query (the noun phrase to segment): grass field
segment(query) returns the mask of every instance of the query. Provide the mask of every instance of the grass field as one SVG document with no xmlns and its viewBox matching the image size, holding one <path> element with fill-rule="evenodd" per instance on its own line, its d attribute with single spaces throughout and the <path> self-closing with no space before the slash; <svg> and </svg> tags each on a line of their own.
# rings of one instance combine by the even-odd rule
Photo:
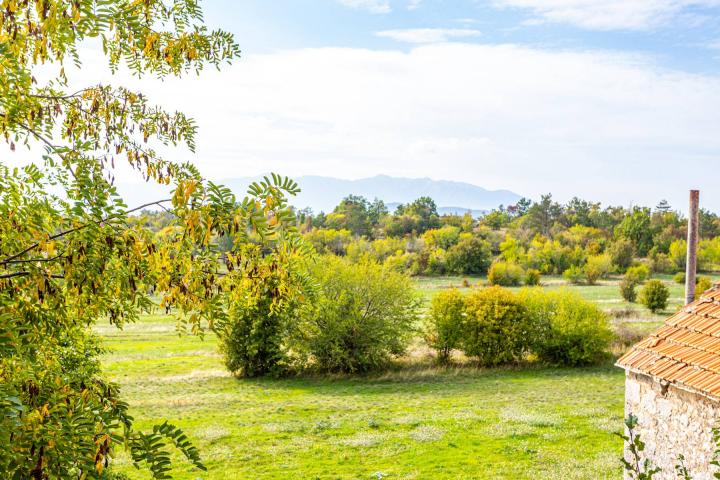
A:
<svg viewBox="0 0 720 480">
<path fill-rule="evenodd" d="M 180 461 L 174 477 L 184 479 L 424 479 L 619 478 L 621 441 L 611 433 L 621 430 L 623 410 L 623 372 L 609 364 L 589 369 L 557 369 L 539 368 L 484 370 L 471 367 L 437 369 L 428 364 L 400 368 L 381 375 L 359 378 L 309 378 L 238 380 L 226 374 L 214 338 L 178 337 L 171 317 L 150 315 L 120 331 L 107 327 L 99 329 L 111 351 L 104 359 L 105 371 L 120 384 L 140 428 L 147 428 L 165 418 L 184 429 L 200 449 L 208 467 L 207 473 L 191 469 Z M 609 310 L 629 307 L 619 300 L 617 286 L 611 282 L 597 287 L 570 287 Z M 427 300 L 440 289 L 463 283 L 461 278 L 417 279 L 418 292 Z M 134 469 L 126 457 L 118 457 L 117 468 L 137 479 L 148 477 Z M 639 313 L 628 321 L 654 327 L 660 319 Z M 681 302 L 682 290 L 673 286 L 673 303 Z M 559 279 L 546 279 L 547 288 L 559 288 Z"/>
</svg>

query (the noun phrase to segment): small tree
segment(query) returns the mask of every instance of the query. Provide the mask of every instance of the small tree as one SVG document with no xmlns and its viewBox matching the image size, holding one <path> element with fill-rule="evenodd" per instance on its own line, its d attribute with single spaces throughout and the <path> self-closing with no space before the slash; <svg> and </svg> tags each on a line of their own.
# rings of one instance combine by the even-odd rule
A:
<svg viewBox="0 0 720 480">
<path fill-rule="evenodd" d="M 639 283 L 634 280 L 626 277 L 621 281 L 619 286 L 622 298 L 628 302 L 633 303 L 637 300 L 637 295 L 636 288 Z"/>
<path fill-rule="evenodd" d="M 639 297 L 639 301 L 653 313 L 666 309 L 670 293 L 668 288 L 661 280 L 650 280 L 645 284 L 640 293 Z"/>
<path fill-rule="evenodd" d="M 425 321 L 425 339 L 429 346 L 437 351 L 439 363 L 447 363 L 453 350 L 459 346 L 464 334 L 465 301 L 463 296 L 458 289 L 449 289 L 439 293 L 433 298 L 430 309 Z"/>
<path fill-rule="evenodd" d="M 611 257 L 612 264 L 616 265 L 621 272 L 628 268 L 632 264 L 634 252 L 633 245 L 628 239 L 620 238 L 611 245 L 609 249 L 609 253 Z"/>
<path fill-rule="evenodd" d="M 483 274 L 488 271 L 492 258 L 491 246 L 487 241 L 474 237 L 461 239 L 456 245 L 449 248 L 446 257 L 448 269 L 452 272 L 459 274 Z"/>
</svg>

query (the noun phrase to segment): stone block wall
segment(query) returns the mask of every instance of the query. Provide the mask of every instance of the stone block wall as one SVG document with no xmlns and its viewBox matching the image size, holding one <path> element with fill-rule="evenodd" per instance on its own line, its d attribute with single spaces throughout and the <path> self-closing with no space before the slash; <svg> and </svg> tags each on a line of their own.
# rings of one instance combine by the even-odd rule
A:
<svg viewBox="0 0 720 480">
<path fill-rule="evenodd" d="M 645 375 L 628 372 L 626 378 L 626 389 L 625 412 L 626 416 L 631 413 L 638 417 L 638 427 L 636 431 L 646 445 L 645 454 L 654 464 L 662 469 L 662 473 L 653 478 L 660 480 L 677 479 L 675 469 L 678 454 L 682 454 L 694 480 L 711 480 L 716 468 L 709 465 L 715 447 L 712 436 L 712 429 L 720 419 L 720 403 L 698 394 L 688 392 L 669 385 L 665 385 Z"/>
</svg>

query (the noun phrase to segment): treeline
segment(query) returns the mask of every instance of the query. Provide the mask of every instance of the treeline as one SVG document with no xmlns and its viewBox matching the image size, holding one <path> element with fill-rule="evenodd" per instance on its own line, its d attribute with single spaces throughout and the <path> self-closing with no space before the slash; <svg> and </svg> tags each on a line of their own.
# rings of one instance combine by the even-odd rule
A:
<svg viewBox="0 0 720 480">
<path fill-rule="evenodd" d="M 502 206 L 477 219 L 469 215 L 439 215 L 434 201 L 426 196 L 399 206 L 391 213 L 381 200 L 370 201 L 360 196 L 349 195 L 330 213 L 314 214 L 309 208 L 297 212 L 298 227 L 318 252 L 346 257 L 353 261 L 368 258 L 396 270 L 414 275 L 473 274 L 495 273 L 495 283 L 502 285 L 533 284 L 539 275 L 563 275 L 574 283 L 586 282 L 592 284 L 613 272 L 622 273 L 633 264 L 643 263 L 654 273 L 675 273 L 684 269 L 686 250 L 686 219 L 664 200 L 654 207 L 610 207 L 576 198 L 565 204 L 557 203 L 549 193 L 536 202 L 524 198 L 514 205 Z M 700 211 L 699 269 L 708 270 L 720 263 L 720 216 L 706 210 Z"/>
</svg>

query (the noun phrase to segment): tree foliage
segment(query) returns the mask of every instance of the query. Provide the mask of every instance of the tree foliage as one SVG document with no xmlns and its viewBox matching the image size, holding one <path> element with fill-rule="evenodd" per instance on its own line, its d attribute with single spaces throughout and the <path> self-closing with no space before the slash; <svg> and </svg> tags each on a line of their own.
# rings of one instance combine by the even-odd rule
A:
<svg viewBox="0 0 720 480">
<path fill-rule="evenodd" d="M 147 468 L 155 478 L 169 478 L 169 445 L 179 449 L 195 467 L 204 468 L 197 452 L 178 428 L 164 422 L 148 433 L 135 430 L 117 386 L 103 379 L 96 360 L 98 353 L 89 328 L 100 320 L 120 327 L 157 306 L 177 314 L 179 329 L 201 334 L 208 329 L 222 332 L 228 318 L 225 311 L 249 296 L 269 298 L 271 311 L 280 309 L 302 277 L 293 260 L 311 254 L 294 231 L 294 215 L 284 198 L 299 191 L 295 182 L 275 175 L 251 186 L 247 199 L 239 200 L 226 188 L 206 181 L 194 167 L 160 157 L 157 145 L 179 145 L 194 149 L 196 126 L 190 117 L 154 106 L 144 94 L 113 85 L 69 86 L 64 72 L 68 63 L 81 65 L 79 43 L 87 39 L 99 39 L 111 70 L 125 66 L 135 74 L 157 76 L 180 75 L 233 60 L 240 52 L 231 34 L 206 29 L 197 0 L 160 1 L 94 0 L 63 1 L 9 0 L 0 8 L 0 133 L 13 151 L 21 144 L 46 150 L 42 158 L 21 169 L 0 162 L 0 453 L 1 478 L 101 478 L 117 447 L 128 448 L 135 464 Z M 161 232 L 154 233 L 129 216 L 151 204 L 128 208 L 113 186 L 115 165 L 123 160 L 148 181 L 173 186 L 172 196 L 152 203 L 167 210 L 171 220 Z M 39 83 L 35 73 L 41 63 L 58 70 L 47 83 Z M 229 250 L 221 254 L 216 245 L 224 238 Z"/>
</svg>

